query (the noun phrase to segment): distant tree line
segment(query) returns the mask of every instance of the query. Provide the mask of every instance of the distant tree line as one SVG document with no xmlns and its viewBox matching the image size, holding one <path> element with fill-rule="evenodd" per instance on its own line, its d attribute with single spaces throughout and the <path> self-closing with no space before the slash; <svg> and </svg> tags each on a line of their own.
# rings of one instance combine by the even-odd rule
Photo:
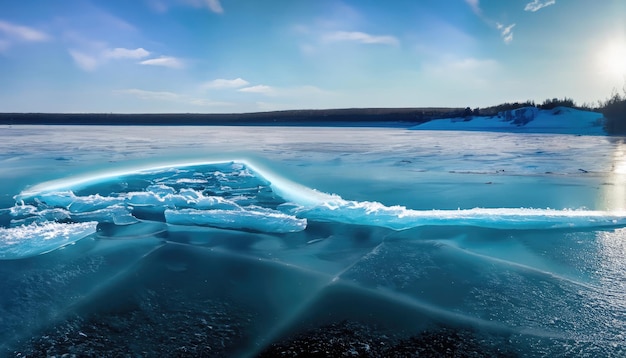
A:
<svg viewBox="0 0 626 358">
<path fill-rule="evenodd" d="M 476 109 L 474 110 L 484 116 L 495 116 L 501 112 L 513 110 L 525 107 L 534 107 L 536 106 L 534 101 L 528 101 L 524 102 L 506 102 L 498 105 L 485 108 L 481 109 Z"/>
<path fill-rule="evenodd" d="M 506 102 L 498 105 L 480 109 L 477 108 L 472 111 L 475 113 L 479 113 L 482 115 L 496 115 L 501 112 L 509 111 L 526 107 L 536 107 L 542 109 L 550 110 L 559 107 L 564 107 L 584 109 L 592 109 L 586 105 L 584 106 L 577 106 L 573 99 L 565 97 L 562 99 L 556 98 L 544 100 L 542 104 L 536 104 L 533 100 L 528 100 L 524 102 Z"/>
<path fill-rule="evenodd" d="M 600 104 L 599 111 L 605 116 L 605 129 L 608 134 L 618 135 L 622 135 L 626 134 L 626 86 L 624 89 L 624 96 L 615 91 L 609 99 Z"/>
<path fill-rule="evenodd" d="M 565 97 L 562 99 L 555 98 L 551 99 L 546 99 L 542 104 L 538 106 L 539 108 L 549 110 L 553 109 L 557 107 L 563 107 L 576 108 L 576 106 L 573 99 Z"/>
</svg>

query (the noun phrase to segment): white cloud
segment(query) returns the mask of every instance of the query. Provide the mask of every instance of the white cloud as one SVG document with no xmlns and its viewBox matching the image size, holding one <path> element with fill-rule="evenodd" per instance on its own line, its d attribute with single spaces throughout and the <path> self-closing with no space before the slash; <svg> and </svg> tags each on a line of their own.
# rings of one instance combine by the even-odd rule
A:
<svg viewBox="0 0 626 358">
<path fill-rule="evenodd" d="M 211 11 L 215 13 L 222 14 L 224 11 L 222 6 L 219 0 L 179 0 L 180 3 L 186 5 L 191 6 L 197 8 L 207 8 Z"/>
<path fill-rule="evenodd" d="M 396 37 L 387 35 L 381 36 L 372 35 L 362 32 L 357 32 L 338 31 L 330 33 L 323 36 L 323 40 L 326 42 L 341 42 L 345 41 L 354 42 L 365 44 L 378 44 L 391 45 L 395 46 L 399 45 L 399 41 Z"/>
<path fill-rule="evenodd" d="M 51 36 L 43 32 L 27 26 L 18 25 L 7 21 L 0 20 L 0 52 L 3 52 L 9 49 L 13 44 L 23 42 L 42 42 L 50 40 Z"/>
<path fill-rule="evenodd" d="M 221 5 L 219 0 L 206 0 L 207 5 L 209 9 L 213 12 L 218 13 L 223 13 L 223 9 Z"/>
<path fill-rule="evenodd" d="M 471 8 L 474 13 L 487 24 L 491 27 L 493 26 L 494 22 L 493 20 L 483 14 L 482 10 L 480 7 L 480 0 L 464 0 Z M 501 23 L 495 22 L 497 30 L 499 30 L 502 38 L 505 44 L 510 44 L 513 40 L 513 34 L 512 30 L 515 24 L 507 26 L 502 25 Z M 550 2 L 554 3 L 555 0 L 546 0 L 546 4 Z M 534 0 L 534 4 L 539 2 L 542 0 Z M 532 4 L 532 3 L 526 6 L 528 11 L 528 6 Z M 542 5 L 543 7 L 548 5 Z"/>
<path fill-rule="evenodd" d="M 122 89 L 113 91 L 114 94 L 121 95 L 128 95 L 142 100 L 166 102 L 172 102 L 202 107 L 209 107 L 232 106 L 233 104 L 229 102 L 224 102 L 214 101 L 204 98 L 199 98 L 183 94 L 166 91 L 152 91 L 133 88 L 131 89 Z"/>
<path fill-rule="evenodd" d="M 475 14 L 480 15 L 482 14 L 482 10 L 480 9 L 479 0 L 465 0 L 465 1 L 470 7 Z"/>
<path fill-rule="evenodd" d="M 459 60 L 448 62 L 448 68 L 456 70 L 460 70 L 464 71 L 471 70 L 471 71 L 478 70 L 483 70 L 495 68 L 498 66 L 497 60 L 489 59 L 464 58 Z"/>
<path fill-rule="evenodd" d="M 116 94 L 127 94 L 144 100 L 175 101 L 179 99 L 180 95 L 172 92 L 162 91 L 150 91 L 138 89 L 125 89 L 123 90 L 117 90 L 113 92 Z"/>
<path fill-rule="evenodd" d="M 116 59 L 140 59 L 149 56 L 150 52 L 142 48 L 133 49 L 119 48 L 113 49 L 108 49 L 104 51 L 103 56 L 107 58 Z"/>
<path fill-rule="evenodd" d="M 156 12 L 160 13 L 164 13 L 168 12 L 170 8 L 178 6 L 190 6 L 196 8 L 206 8 L 215 13 L 220 14 L 224 13 L 224 10 L 221 4 L 220 0 L 147 0 L 149 7 Z"/>
<path fill-rule="evenodd" d="M 88 42 L 78 49 L 71 49 L 68 51 L 74 61 L 78 67 L 86 71 L 93 71 L 98 67 L 111 61 L 134 59 L 139 59 L 144 58 L 150 55 L 150 52 L 142 48 L 131 49 L 121 48 L 105 48 L 106 44 L 95 42 Z"/>
<path fill-rule="evenodd" d="M 91 71 L 95 70 L 99 63 L 98 59 L 86 53 L 75 50 L 69 50 L 70 55 L 78 67 L 86 71 Z"/>
<path fill-rule="evenodd" d="M 338 93 L 321 89 L 315 86 L 309 85 L 300 85 L 302 86 L 282 87 L 270 87 L 272 92 L 266 93 L 267 97 L 271 99 L 271 102 L 261 101 L 255 102 L 255 107 L 250 108 L 250 110 L 268 111 L 292 109 L 297 108 L 313 108 L 328 107 L 330 102 L 337 98 Z M 267 86 L 253 86 L 256 87 L 269 87 Z"/>
<path fill-rule="evenodd" d="M 0 31 L 10 38 L 17 41 L 22 41 L 35 42 L 46 41 L 50 39 L 49 35 L 43 32 L 37 30 L 30 27 L 18 25 L 5 21 L 0 20 Z"/>
<path fill-rule="evenodd" d="M 284 104 L 273 103 L 260 101 L 255 103 L 259 111 L 272 111 L 283 110 L 289 108 L 289 106 Z"/>
<path fill-rule="evenodd" d="M 305 86 L 300 86 L 287 88 L 279 91 L 282 94 L 287 97 L 291 96 L 300 97 L 315 97 L 331 95 L 335 93 L 325 90 L 321 89 L 315 86 L 309 85 L 303 85 Z"/>
<path fill-rule="evenodd" d="M 320 98 L 333 95 L 335 93 L 321 89 L 315 86 L 308 85 L 288 87 L 278 87 L 263 85 L 256 85 L 254 86 L 246 87 L 238 90 L 239 92 L 260 94 L 275 98 L 279 97 L 282 98 L 301 99 Z"/>
<path fill-rule="evenodd" d="M 531 2 L 526 4 L 524 10 L 527 11 L 535 12 L 543 8 L 548 6 L 556 4 L 556 0 L 543 0 L 545 1 L 539 0 L 534 0 Z"/>
<path fill-rule="evenodd" d="M 513 34 L 512 30 L 516 25 L 517 24 L 512 24 L 508 26 L 506 26 L 500 23 L 496 24 L 498 30 L 500 30 L 501 36 L 506 44 L 508 44 L 512 42 L 513 38 Z"/>
<path fill-rule="evenodd" d="M 202 85 L 203 88 L 208 89 L 216 89 L 237 88 L 247 86 L 251 83 L 241 78 L 237 78 L 232 80 L 226 79 L 216 79 L 208 82 Z"/>
<path fill-rule="evenodd" d="M 148 0 L 148 6 L 154 10 L 156 12 L 161 13 L 165 13 L 169 10 L 168 5 L 166 2 L 159 0 Z"/>
<path fill-rule="evenodd" d="M 483 74 L 499 68 L 498 62 L 492 59 L 479 59 L 471 57 L 466 58 L 441 58 L 434 62 L 429 63 L 425 65 L 425 70 L 429 73 L 439 75 L 456 76 L 461 73 Z"/>
<path fill-rule="evenodd" d="M 258 93 L 268 95 L 274 94 L 275 92 L 273 88 L 269 86 L 265 85 L 254 85 L 256 86 L 252 86 L 239 89 L 238 91 L 248 93 Z"/>
<path fill-rule="evenodd" d="M 150 59 L 139 62 L 142 65 L 160 66 L 172 68 L 180 68 L 184 67 L 183 62 L 179 59 L 174 57 L 166 56 L 162 56 L 158 58 Z"/>
<path fill-rule="evenodd" d="M 221 101 L 213 101 L 208 99 L 200 98 L 185 98 L 184 102 L 192 105 L 206 107 L 229 107 L 234 105 L 234 103 Z"/>
</svg>

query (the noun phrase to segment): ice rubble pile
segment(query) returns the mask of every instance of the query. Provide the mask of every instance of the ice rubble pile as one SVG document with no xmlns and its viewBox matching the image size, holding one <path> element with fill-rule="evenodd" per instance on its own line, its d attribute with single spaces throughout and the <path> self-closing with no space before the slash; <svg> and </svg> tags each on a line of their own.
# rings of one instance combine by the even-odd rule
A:
<svg viewBox="0 0 626 358">
<path fill-rule="evenodd" d="M 0 259 L 29 256 L 46 252 L 75 242 L 96 232 L 98 224 L 130 225 L 148 221 L 159 221 L 175 225 L 209 226 L 219 228 L 271 233 L 284 233 L 301 231 L 306 228 L 307 220 L 277 210 L 285 201 L 273 192 L 269 182 L 243 164 L 231 162 L 208 165 L 138 172 L 107 179 L 89 181 L 84 185 L 65 187 L 58 190 L 46 190 L 17 195 L 15 206 L 6 210 L 11 219 L 9 227 L 0 227 Z"/>
<path fill-rule="evenodd" d="M 277 233 L 302 231 L 306 226 L 306 221 L 276 210 L 285 201 L 272 191 L 269 182 L 242 164 L 232 162 L 212 165 L 181 168 L 172 168 L 123 176 L 107 181 L 72 190 L 42 192 L 28 197 L 18 196 L 19 203 L 11 209 L 12 227 L 52 221 L 61 222 L 95 222 L 120 225 L 134 224 L 143 219 L 164 222 L 177 225 L 199 225 Z"/>
</svg>

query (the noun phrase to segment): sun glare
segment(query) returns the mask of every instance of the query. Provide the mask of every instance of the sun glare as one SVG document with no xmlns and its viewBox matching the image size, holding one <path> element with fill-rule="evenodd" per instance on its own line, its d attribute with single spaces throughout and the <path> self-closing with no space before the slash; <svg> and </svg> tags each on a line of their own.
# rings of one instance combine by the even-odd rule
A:
<svg viewBox="0 0 626 358">
<path fill-rule="evenodd" d="M 599 54 L 599 64 L 602 72 L 609 76 L 613 76 L 622 77 L 626 76 L 626 43 L 619 41 L 615 41 L 607 44 Z"/>
</svg>

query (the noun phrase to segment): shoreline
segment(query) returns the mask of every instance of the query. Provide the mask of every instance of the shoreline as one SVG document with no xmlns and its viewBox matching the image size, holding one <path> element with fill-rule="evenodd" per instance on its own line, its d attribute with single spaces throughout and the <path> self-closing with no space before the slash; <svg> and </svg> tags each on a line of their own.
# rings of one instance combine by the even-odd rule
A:
<svg viewBox="0 0 626 358">
<path fill-rule="evenodd" d="M 0 113 L 0 124 L 7 125 L 37 124 L 48 125 L 198 125 L 217 126 L 222 125 L 235 126 L 254 125 L 273 126 L 277 125 L 314 126 L 329 124 L 336 126 L 364 126 L 385 127 L 392 123 L 392 127 L 414 125 L 435 119 L 448 118 L 462 116 L 464 109 L 456 108 L 356 108 L 354 109 L 297 110 L 265 112 L 212 114 L 190 113 L 156 113 L 134 114 L 110 113 Z"/>
<path fill-rule="evenodd" d="M 97 113 L 0 113 L 0 126 L 40 125 L 46 126 L 147 126 L 178 127 L 182 126 L 281 127 L 325 127 L 348 128 L 395 128 L 413 130 L 441 130 L 528 133 L 543 133 L 589 135 L 607 135 L 603 113 L 567 107 L 557 107 L 550 109 L 543 109 L 532 106 L 523 107 L 495 112 L 496 107 L 472 111 L 467 108 L 369 108 L 279 111 L 233 114 L 165 113 L 131 114 Z"/>
</svg>

